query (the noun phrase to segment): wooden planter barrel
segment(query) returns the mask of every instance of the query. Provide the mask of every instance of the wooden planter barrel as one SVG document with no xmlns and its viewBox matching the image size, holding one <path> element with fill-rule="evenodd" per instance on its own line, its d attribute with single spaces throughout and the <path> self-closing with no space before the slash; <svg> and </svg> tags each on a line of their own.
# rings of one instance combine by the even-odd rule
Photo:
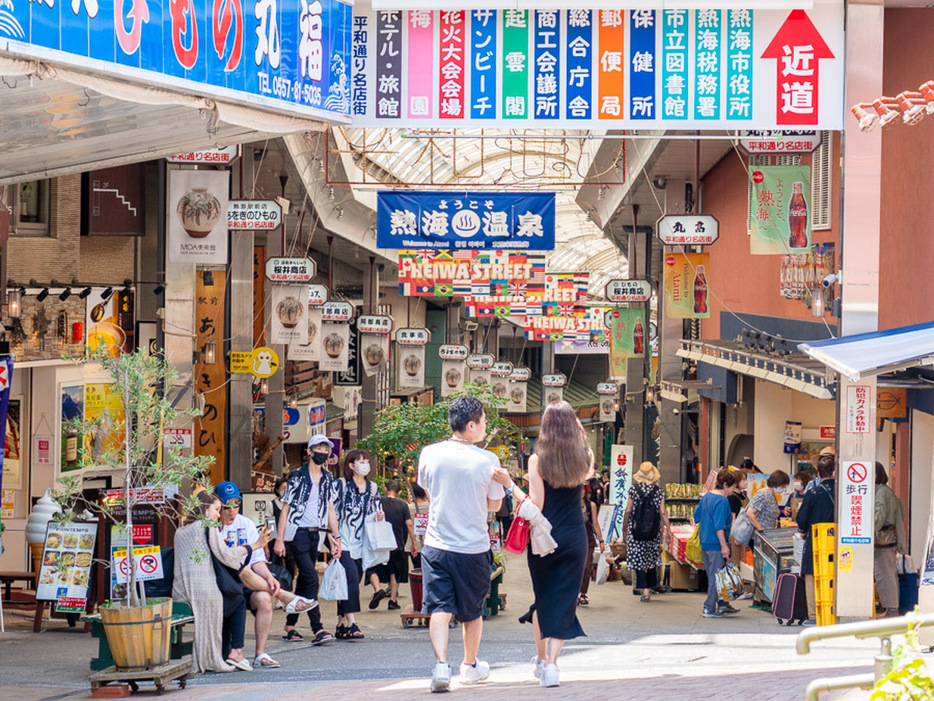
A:
<svg viewBox="0 0 934 701">
<path fill-rule="evenodd" d="M 149 605 L 138 607 L 106 607 L 100 609 L 101 619 L 117 670 L 134 671 L 150 669 L 164 665 L 169 661 L 172 609 L 172 598 L 150 600 Z"/>
</svg>

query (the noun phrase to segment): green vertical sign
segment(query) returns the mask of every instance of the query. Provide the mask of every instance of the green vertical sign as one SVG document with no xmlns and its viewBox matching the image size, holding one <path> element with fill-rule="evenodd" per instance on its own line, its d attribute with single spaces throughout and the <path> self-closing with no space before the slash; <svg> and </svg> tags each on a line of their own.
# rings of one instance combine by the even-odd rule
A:
<svg viewBox="0 0 934 701">
<path fill-rule="evenodd" d="M 750 166 L 750 178 L 753 185 L 750 206 L 750 254 L 755 255 L 770 255 L 808 252 L 810 248 L 811 230 L 810 210 L 811 206 L 810 166 Z"/>
<path fill-rule="evenodd" d="M 502 93 L 502 116 L 507 119 L 526 119 L 529 115 L 529 47 L 530 43 L 529 10 L 504 10 L 503 14 Z"/>
</svg>

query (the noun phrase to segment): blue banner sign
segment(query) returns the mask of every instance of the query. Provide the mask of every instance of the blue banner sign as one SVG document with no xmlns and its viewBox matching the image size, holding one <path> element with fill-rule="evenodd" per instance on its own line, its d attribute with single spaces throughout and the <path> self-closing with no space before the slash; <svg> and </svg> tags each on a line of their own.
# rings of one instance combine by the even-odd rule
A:
<svg viewBox="0 0 934 701">
<path fill-rule="evenodd" d="M 1 0 L 0 5 L 0 52 L 57 62 L 86 69 L 90 67 L 108 74 L 253 104 L 263 104 L 307 116 L 319 111 L 332 115 L 350 114 L 350 56 L 352 7 L 339 0 L 87 0 L 30 2 L 26 0 Z"/>
<path fill-rule="evenodd" d="M 402 249 L 476 249 L 553 250 L 555 242 L 555 193 L 507 193 L 403 192 L 379 192 L 377 208 L 377 246 L 381 248 Z"/>
</svg>

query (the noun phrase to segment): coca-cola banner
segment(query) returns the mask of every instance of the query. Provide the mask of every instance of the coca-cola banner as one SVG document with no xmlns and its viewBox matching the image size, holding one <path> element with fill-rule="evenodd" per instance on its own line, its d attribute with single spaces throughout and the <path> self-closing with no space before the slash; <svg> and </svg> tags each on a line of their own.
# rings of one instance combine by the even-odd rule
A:
<svg viewBox="0 0 934 701">
<path fill-rule="evenodd" d="M 645 325 L 645 309 L 614 309 L 607 314 L 610 332 L 610 362 L 611 376 L 615 378 L 625 378 L 627 373 L 627 360 L 634 357 L 639 358 L 644 357 L 648 334 Z"/>
<path fill-rule="evenodd" d="M 811 231 L 810 222 L 810 166 L 750 166 L 750 176 L 753 186 L 750 220 L 750 254 L 755 255 L 783 255 L 791 253 L 805 253 L 809 252 Z"/>
<path fill-rule="evenodd" d="M 710 313 L 708 282 L 710 256 L 706 253 L 677 253 L 667 252 L 664 257 L 664 316 L 668 318 L 708 318 Z"/>
</svg>

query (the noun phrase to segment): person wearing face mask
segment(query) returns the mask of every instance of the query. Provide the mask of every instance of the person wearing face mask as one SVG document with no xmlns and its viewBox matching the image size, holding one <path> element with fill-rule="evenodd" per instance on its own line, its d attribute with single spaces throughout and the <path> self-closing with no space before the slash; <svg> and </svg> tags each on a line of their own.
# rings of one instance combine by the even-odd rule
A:
<svg viewBox="0 0 934 701">
<path fill-rule="evenodd" d="M 355 622 L 355 614 L 361 610 L 360 599 L 360 583 L 363 573 L 362 565 L 366 522 L 368 518 L 375 515 L 378 521 L 383 519 L 377 485 L 369 479 L 371 468 L 371 457 L 368 452 L 360 450 L 349 450 L 346 455 L 343 464 L 342 476 L 338 483 L 335 505 L 343 549 L 340 556 L 340 561 L 346 573 L 348 593 L 348 599 L 339 601 L 337 605 L 338 621 L 336 636 L 338 640 L 359 640 L 365 637 Z"/>
<path fill-rule="evenodd" d="M 275 554 L 281 557 L 291 554 L 299 570 L 295 589 L 297 595 L 316 600 L 319 583 L 315 567 L 321 540 L 325 535 L 329 537 L 332 557 L 340 558 L 342 549 L 337 517 L 333 502 L 336 494 L 336 483 L 333 475 L 325 469 L 332 447 L 330 440 L 324 435 L 314 435 L 308 442 L 306 449 L 306 463 L 291 474 L 282 497 L 282 508 L 278 520 L 277 536 L 274 547 Z M 315 606 L 308 614 L 312 632 L 312 645 L 319 645 L 332 642 L 335 638 L 323 628 L 319 607 Z M 297 642 L 304 640 L 295 628 L 299 615 L 290 613 L 286 619 L 284 639 Z"/>
<path fill-rule="evenodd" d="M 793 494 L 790 501 L 790 511 L 789 515 L 793 521 L 797 522 L 797 515 L 803 500 L 805 490 L 812 478 L 812 474 L 810 469 L 805 469 L 795 473 L 793 484 Z"/>
<path fill-rule="evenodd" d="M 752 498 L 746 511 L 747 517 L 757 532 L 777 528 L 780 511 L 776 495 L 783 496 L 791 482 L 788 474 L 781 470 L 776 470 L 769 475 L 764 489 L 758 490 Z"/>
</svg>

